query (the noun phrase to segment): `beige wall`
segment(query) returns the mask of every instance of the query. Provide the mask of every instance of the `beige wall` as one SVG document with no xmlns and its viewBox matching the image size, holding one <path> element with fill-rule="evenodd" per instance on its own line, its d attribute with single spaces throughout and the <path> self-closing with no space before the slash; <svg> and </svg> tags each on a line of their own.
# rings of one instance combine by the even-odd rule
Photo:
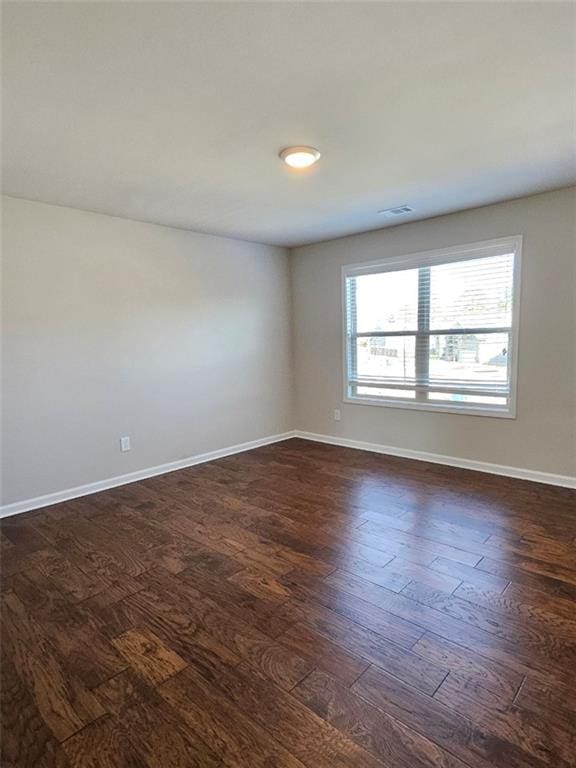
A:
<svg viewBox="0 0 576 768">
<path fill-rule="evenodd" d="M 576 188 L 537 196 L 297 249 L 291 254 L 292 297 L 288 258 L 285 250 L 3 197 L 3 503 L 7 504 L 117 476 L 292 429 L 564 475 L 576 475 L 576 230 Z M 517 419 L 513 420 L 415 411 L 342 403 L 340 267 L 347 264 L 513 234 L 524 234 Z M 131 435 L 133 450 L 121 454 L 118 438 Z M 334 407 L 342 409 L 342 422 L 333 421 Z"/>
<path fill-rule="evenodd" d="M 3 198 L 3 433 L 4 503 L 35 497 L 278 433 L 292 427 L 288 253 L 282 249 L 208 236 L 60 207 Z M 120 453 L 119 437 L 131 435 L 132 452 Z"/>
<path fill-rule="evenodd" d="M 536 196 L 296 249 L 291 256 L 296 384 L 296 427 L 302 430 L 402 448 L 571 476 L 576 475 L 576 308 L 575 272 L 576 258 L 576 188 Z M 342 402 L 341 265 L 517 234 L 524 235 L 522 273 L 517 412 L 515 420 L 405 410 Z M 342 421 L 333 421 L 333 408 L 341 408 Z"/>
</svg>

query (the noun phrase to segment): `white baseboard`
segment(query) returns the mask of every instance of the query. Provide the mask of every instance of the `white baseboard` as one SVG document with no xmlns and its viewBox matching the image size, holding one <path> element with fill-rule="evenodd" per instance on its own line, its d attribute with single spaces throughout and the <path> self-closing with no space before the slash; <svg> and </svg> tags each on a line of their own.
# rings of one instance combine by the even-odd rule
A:
<svg viewBox="0 0 576 768">
<path fill-rule="evenodd" d="M 189 467 L 285 440 L 295 436 L 295 432 L 291 431 L 247 442 L 145 469 L 45 495 L 0 506 L 0 518 L 6 517 L 52 505 L 151 477 Z"/>
<path fill-rule="evenodd" d="M 533 470 L 490 463 L 427 452 L 359 441 L 336 436 L 319 434 L 296 430 L 293 436 L 312 441 L 367 451 L 376 453 L 434 463 L 514 478 L 570 488 L 576 488 L 576 477 L 562 475 Z"/>
<path fill-rule="evenodd" d="M 294 430 L 194 456 L 168 463 L 45 495 L 0 506 L 0 518 L 6 517 L 52 505 L 141 480 L 214 460 L 295 437 L 312 441 L 378 453 L 472 470 L 569 488 L 576 488 L 576 477 L 562 475 L 484 462 L 366 442 L 335 436 L 312 433 L 298 430 Z"/>
</svg>

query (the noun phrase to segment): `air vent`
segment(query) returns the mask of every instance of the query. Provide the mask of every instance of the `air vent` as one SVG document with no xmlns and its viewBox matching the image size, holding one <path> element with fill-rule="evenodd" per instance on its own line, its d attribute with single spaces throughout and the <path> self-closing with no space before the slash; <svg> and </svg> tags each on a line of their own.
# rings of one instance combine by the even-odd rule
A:
<svg viewBox="0 0 576 768">
<path fill-rule="evenodd" d="M 405 215 L 414 211 L 414 209 L 407 205 L 403 205 L 392 208 L 378 211 L 378 213 L 387 217 L 394 217 L 401 216 Z"/>
</svg>

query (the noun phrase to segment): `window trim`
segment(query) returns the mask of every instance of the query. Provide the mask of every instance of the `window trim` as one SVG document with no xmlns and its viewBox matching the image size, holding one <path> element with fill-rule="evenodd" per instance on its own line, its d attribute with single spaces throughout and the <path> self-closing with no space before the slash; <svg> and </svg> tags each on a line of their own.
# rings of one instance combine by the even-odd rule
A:
<svg viewBox="0 0 576 768">
<path fill-rule="evenodd" d="M 520 304 L 521 292 L 521 272 L 523 239 L 521 234 L 489 240 L 414 253 L 388 259 L 343 265 L 341 271 L 342 336 L 343 403 L 395 408 L 410 410 L 418 410 L 512 419 L 516 419 Z M 503 254 L 503 252 L 514 252 L 514 264 L 512 294 L 513 305 L 510 336 L 510 352 L 508 363 L 510 390 L 508 407 L 497 409 L 490 405 L 472 404 L 454 404 L 445 405 L 421 401 L 401 401 L 365 395 L 353 396 L 349 394 L 348 355 L 352 352 L 348 346 L 348 321 L 346 283 L 347 278 L 383 272 L 399 271 Z"/>
</svg>

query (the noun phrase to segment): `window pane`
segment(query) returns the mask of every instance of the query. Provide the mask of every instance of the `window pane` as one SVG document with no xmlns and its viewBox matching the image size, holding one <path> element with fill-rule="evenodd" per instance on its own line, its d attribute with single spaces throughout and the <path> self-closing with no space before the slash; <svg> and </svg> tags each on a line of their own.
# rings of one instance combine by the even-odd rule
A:
<svg viewBox="0 0 576 768">
<path fill-rule="evenodd" d="M 386 388 L 364 387 L 360 386 L 356 388 L 356 394 L 359 395 L 369 397 L 381 397 L 389 399 L 391 398 L 402 399 L 410 399 L 414 400 L 416 396 L 415 390 L 388 389 Z"/>
<path fill-rule="evenodd" d="M 356 300 L 356 332 L 416 330 L 417 326 L 418 282 L 418 270 L 414 269 L 388 273 L 359 276 L 351 279 L 355 282 Z"/>
<path fill-rule="evenodd" d="M 429 393 L 428 399 L 432 401 L 442 401 L 452 403 L 458 403 L 500 406 L 506 406 L 508 401 L 506 397 L 498 397 L 470 395 L 464 395 L 448 393 Z"/>
<path fill-rule="evenodd" d="M 477 389 L 494 386 L 501 388 L 506 387 L 508 380 L 508 361 L 509 347 L 508 334 L 491 333 L 487 334 L 443 334 L 430 337 L 429 377 L 431 384 L 451 383 L 455 388 L 471 386 Z"/>
<path fill-rule="evenodd" d="M 515 331 L 512 325 L 516 255 L 519 251 L 520 238 L 510 238 L 447 251 L 443 264 L 441 253 L 414 255 L 406 258 L 405 269 L 394 269 L 403 262 L 373 264 L 368 268 L 383 271 L 367 274 L 350 267 L 345 279 L 346 301 L 346 364 L 349 397 L 360 400 L 381 401 L 393 404 L 434 409 L 454 405 L 458 410 L 511 415 L 511 381 L 514 377 L 512 363 L 516 357 L 511 348 Z"/>
<path fill-rule="evenodd" d="M 430 328 L 437 329 L 487 327 L 510 327 L 512 322 L 513 270 L 514 254 L 510 254 L 434 266 L 430 268 Z"/>
<path fill-rule="evenodd" d="M 357 366 L 357 372 L 358 378 L 380 378 L 384 377 L 401 383 L 405 379 L 415 379 L 415 336 L 395 336 L 393 337 L 363 337 L 356 340 Z"/>
</svg>

